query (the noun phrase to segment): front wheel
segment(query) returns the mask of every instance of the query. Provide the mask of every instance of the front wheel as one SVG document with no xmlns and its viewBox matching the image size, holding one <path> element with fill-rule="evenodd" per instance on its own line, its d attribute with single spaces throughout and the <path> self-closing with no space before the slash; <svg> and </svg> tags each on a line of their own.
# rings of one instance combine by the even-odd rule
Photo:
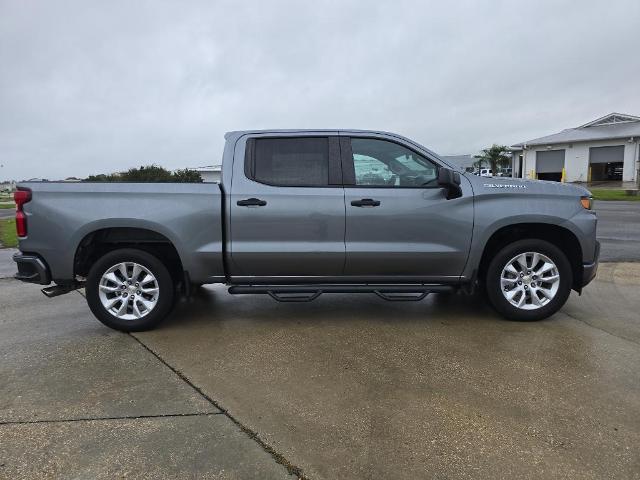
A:
<svg viewBox="0 0 640 480">
<path fill-rule="evenodd" d="M 486 277 L 486 289 L 490 303 L 501 314 L 510 320 L 523 321 L 534 321 L 546 318 L 557 312 L 565 303 L 570 293 L 572 282 L 572 270 L 566 255 L 556 246 L 546 241 L 534 239 L 528 239 L 515 242 L 501 249 L 490 262 Z"/>
<path fill-rule="evenodd" d="M 105 325 L 120 331 L 141 331 L 155 328 L 170 311 L 174 300 L 174 284 L 166 267 L 159 259 L 147 252 L 135 249 L 121 249 L 107 253 L 94 264 L 87 277 L 86 286 L 86 296 L 89 307 L 96 317 Z"/>
</svg>

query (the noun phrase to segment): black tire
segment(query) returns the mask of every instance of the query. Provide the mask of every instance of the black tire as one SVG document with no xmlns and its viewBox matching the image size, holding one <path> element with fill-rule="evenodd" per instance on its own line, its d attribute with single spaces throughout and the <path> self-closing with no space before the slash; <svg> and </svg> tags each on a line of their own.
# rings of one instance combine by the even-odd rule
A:
<svg viewBox="0 0 640 480">
<path fill-rule="evenodd" d="M 532 239 L 525 239 L 513 243 L 504 247 L 494 256 L 489 265 L 485 280 L 485 286 L 489 302 L 497 312 L 507 319 L 515 321 L 538 321 L 553 315 L 564 305 L 568 298 L 572 287 L 572 269 L 567 257 L 558 247 L 544 240 Z M 560 277 L 559 286 L 554 297 L 546 304 L 536 309 L 526 310 L 512 305 L 502 293 L 501 278 L 502 271 L 510 260 L 518 255 L 527 252 L 535 252 L 543 254 L 556 264 Z"/>
<path fill-rule="evenodd" d="M 87 277 L 86 286 L 86 299 L 91 310 L 98 320 L 107 326 L 116 330 L 127 332 L 150 330 L 158 326 L 170 311 L 173 305 L 175 288 L 171 275 L 164 264 L 159 259 L 147 252 L 136 249 L 127 248 L 109 252 L 99 259 L 92 267 Z M 106 309 L 99 297 L 99 289 L 100 281 L 104 273 L 113 266 L 123 262 L 134 262 L 143 266 L 151 272 L 158 282 L 158 296 L 156 305 L 145 315 L 140 318 L 125 320 L 117 317 Z"/>
</svg>

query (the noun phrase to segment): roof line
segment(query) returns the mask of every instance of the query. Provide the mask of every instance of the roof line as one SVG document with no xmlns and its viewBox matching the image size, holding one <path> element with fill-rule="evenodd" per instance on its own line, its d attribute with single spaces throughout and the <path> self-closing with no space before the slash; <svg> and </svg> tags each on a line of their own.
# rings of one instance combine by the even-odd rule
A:
<svg viewBox="0 0 640 480">
<path fill-rule="evenodd" d="M 622 123 L 640 121 L 640 117 L 628 114 L 621 113 L 617 112 L 612 112 L 589 122 L 585 124 L 581 125 L 575 128 L 583 128 L 591 126 L 608 117 L 617 116 L 626 117 L 631 120 L 627 120 L 620 122 L 615 123 Z"/>
<path fill-rule="evenodd" d="M 604 138 L 594 138 L 574 139 L 554 140 L 542 142 L 538 142 L 538 139 L 534 139 L 529 142 L 523 142 L 516 144 L 510 146 L 510 148 L 519 148 L 521 149 L 525 146 L 553 145 L 568 144 L 597 141 L 601 141 L 609 139 L 619 139 L 630 138 L 632 135 L 627 134 L 625 135 L 611 135 Z M 539 138 L 545 138 L 544 136 Z"/>
</svg>

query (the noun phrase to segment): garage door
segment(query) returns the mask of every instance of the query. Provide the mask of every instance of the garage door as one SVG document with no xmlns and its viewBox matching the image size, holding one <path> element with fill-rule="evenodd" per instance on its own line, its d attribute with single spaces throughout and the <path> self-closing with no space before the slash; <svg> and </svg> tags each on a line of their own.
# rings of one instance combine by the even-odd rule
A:
<svg viewBox="0 0 640 480">
<path fill-rule="evenodd" d="M 565 160 L 565 150 L 558 150 L 540 151 L 536 153 L 536 171 L 538 179 L 560 181 Z"/>
<path fill-rule="evenodd" d="M 622 163 L 624 160 L 624 145 L 618 146 L 594 147 L 590 147 L 589 160 L 590 164 L 601 163 Z"/>
<path fill-rule="evenodd" d="M 624 156 L 624 145 L 618 146 L 592 147 L 589 150 L 590 181 L 622 180 Z"/>
</svg>

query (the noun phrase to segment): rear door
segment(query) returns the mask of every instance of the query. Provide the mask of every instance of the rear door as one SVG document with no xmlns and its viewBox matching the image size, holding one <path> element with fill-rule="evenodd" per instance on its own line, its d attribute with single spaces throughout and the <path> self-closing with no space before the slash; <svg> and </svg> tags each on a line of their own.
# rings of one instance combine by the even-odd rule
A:
<svg viewBox="0 0 640 480">
<path fill-rule="evenodd" d="M 235 150 L 230 202 L 230 224 L 231 274 L 237 281 L 244 277 L 270 277 L 278 277 L 285 281 L 298 277 L 333 277 L 342 275 L 345 258 L 345 210 L 338 136 L 311 133 L 287 136 L 271 134 L 241 137 Z"/>
<path fill-rule="evenodd" d="M 462 177 L 463 197 L 447 200 L 444 190 L 437 186 L 438 164 L 412 148 L 393 139 L 375 137 L 341 138 L 342 156 L 344 166 L 346 219 L 346 257 L 345 274 L 379 280 L 402 277 L 407 279 L 444 280 L 461 275 L 467 259 L 471 241 L 473 222 L 473 200 L 470 184 Z"/>
</svg>

